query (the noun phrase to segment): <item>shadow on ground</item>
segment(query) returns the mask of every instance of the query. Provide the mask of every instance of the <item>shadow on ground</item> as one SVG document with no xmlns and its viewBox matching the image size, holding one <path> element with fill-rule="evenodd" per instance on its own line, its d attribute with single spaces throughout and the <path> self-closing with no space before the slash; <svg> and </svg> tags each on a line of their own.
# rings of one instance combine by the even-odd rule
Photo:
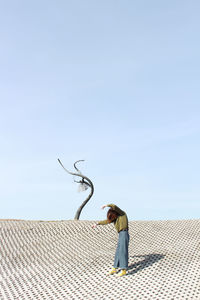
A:
<svg viewBox="0 0 200 300">
<path fill-rule="evenodd" d="M 129 271 L 128 274 L 129 275 L 136 273 L 141 270 L 150 266 L 155 263 L 164 258 L 165 255 L 161 254 L 157 254 L 153 253 L 154 254 L 143 255 L 135 256 L 131 256 L 131 258 L 143 258 L 143 259 L 137 262 L 130 265 L 129 264 L 128 271 Z"/>
</svg>

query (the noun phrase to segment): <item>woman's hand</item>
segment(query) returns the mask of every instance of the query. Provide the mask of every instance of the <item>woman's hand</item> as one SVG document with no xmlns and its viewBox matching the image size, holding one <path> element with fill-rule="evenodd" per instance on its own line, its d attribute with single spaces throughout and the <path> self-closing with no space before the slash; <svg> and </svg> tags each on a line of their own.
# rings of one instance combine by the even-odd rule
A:
<svg viewBox="0 0 200 300">
<path fill-rule="evenodd" d="M 104 205 L 100 208 L 103 209 L 108 206 L 106 205 Z"/>
<path fill-rule="evenodd" d="M 92 227 L 93 229 L 97 227 L 98 224 L 96 223 L 97 224 L 93 224 Z"/>
</svg>

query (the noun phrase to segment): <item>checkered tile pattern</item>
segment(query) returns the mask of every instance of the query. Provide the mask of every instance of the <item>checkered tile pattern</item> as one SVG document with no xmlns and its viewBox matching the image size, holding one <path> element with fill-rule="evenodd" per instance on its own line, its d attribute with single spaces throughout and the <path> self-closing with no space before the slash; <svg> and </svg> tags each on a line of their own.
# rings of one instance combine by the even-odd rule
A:
<svg viewBox="0 0 200 300">
<path fill-rule="evenodd" d="M 200 299 L 200 220 L 158 221 L 130 221 L 129 267 L 128 275 L 120 278 L 115 275 L 105 276 L 112 266 L 118 236 L 113 225 L 99 226 L 95 229 L 91 229 L 92 221 L 34 221 L 12 220 L 0 220 L 0 300 L 7 300 L 38 300 L 68 300 L 75 299 L 84 300 L 107 299 L 111 300 L 118 299 L 153 299 L 157 300 L 164 299 Z"/>
</svg>

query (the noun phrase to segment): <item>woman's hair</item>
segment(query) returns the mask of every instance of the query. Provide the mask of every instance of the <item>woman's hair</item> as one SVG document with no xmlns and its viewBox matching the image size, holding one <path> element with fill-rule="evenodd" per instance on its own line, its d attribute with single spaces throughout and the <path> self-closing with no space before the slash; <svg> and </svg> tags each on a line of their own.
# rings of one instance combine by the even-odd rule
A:
<svg viewBox="0 0 200 300">
<path fill-rule="evenodd" d="M 110 208 L 107 213 L 107 219 L 109 223 L 113 222 L 114 221 L 118 218 L 119 214 L 114 210 L 111 208 Z"/>
</svg>

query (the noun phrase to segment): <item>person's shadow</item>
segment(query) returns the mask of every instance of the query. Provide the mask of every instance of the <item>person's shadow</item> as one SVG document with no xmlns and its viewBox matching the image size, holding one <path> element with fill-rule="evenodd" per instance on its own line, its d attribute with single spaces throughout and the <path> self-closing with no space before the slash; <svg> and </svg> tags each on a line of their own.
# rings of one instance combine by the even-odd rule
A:
<svg viewBox="0 0 200 300">
<path fill-rule="evenodd" d="M 165 255 L 161 254 L 160 254 L 152 253 L 154 254 L 141 255 L 135 256 L 131 256 L 131 258 L 143 258 L 143 259 L 130 265 L 129 264 L 128 271 L 129 271 L 128 274 L 129 275 L 136 273 L 141 270 L 150 266 L 155 263 L 161 259 L 163 259 Z"/>
</svg>

